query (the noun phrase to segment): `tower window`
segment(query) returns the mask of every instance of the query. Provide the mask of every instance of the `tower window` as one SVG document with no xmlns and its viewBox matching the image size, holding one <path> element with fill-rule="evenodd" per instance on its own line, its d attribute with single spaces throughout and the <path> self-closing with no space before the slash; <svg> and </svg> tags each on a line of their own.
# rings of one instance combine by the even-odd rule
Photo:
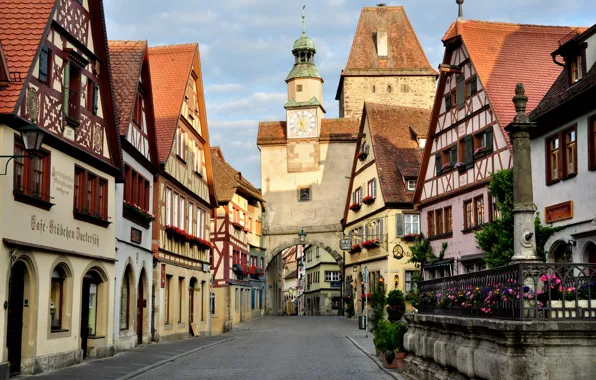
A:
<svg viewBox="0 0 596 380">
<path fill-rule="evenodd" d="M 302 92 L 303 88 L 301 84 L 298 84 L 296 87 L 296 91 L 298 92 Z"/>
<path fill-rule="evenodd" d="M 373 85 L 372 88 L 372 93 L 376 93 L 376 86 Z"/>
<path fill-rule="evenodd" d="M 388 85 L 387 88 L 387 92 L 390 93 L 391 93 L 392 90 L 391 85 Z"/>
</svg>

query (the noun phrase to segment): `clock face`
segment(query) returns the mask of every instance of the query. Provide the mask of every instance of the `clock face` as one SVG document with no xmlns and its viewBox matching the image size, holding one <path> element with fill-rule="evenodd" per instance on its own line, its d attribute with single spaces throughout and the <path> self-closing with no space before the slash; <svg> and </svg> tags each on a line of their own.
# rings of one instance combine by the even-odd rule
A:
<svg viewBox="0 0 596 380">
<path fill-rule="evenodd" d="M 289 127 L 291 132 L 293 136 L 298 137 L 306 137 L 311 136 L 316 129 L 316 118 L 311 112 L 307 111 L 296 111 L 290 118 L 289 123 Z"/>
</svg>

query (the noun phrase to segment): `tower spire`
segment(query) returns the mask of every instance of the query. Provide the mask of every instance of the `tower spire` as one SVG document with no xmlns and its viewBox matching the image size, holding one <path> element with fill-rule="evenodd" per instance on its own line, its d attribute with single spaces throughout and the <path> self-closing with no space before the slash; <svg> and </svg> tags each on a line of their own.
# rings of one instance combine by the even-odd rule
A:
<svg viewBox="0 0 596 380">
<path fill-rule="evenodd" d="M 458 20 L 464 20 L 463 13 L 463 6 L 464 0 L 456 0 L 456 4 L 457 3 L 459 7 L 458 14 Z"/>
<path fill-rule="evenodd" d="M 302 16 L 302 36 L 306 36 L 305 16 L 305 6 L 306 8 L 305 4 L 303 7 Z"/>
</svg>

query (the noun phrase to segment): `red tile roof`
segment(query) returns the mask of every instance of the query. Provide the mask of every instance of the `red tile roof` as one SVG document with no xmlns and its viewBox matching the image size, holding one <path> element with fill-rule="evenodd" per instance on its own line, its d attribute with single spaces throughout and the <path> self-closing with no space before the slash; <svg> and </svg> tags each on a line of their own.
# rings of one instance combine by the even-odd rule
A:
<svg viewBox="0 0 596 380">
<path fill-rule="evenodd" d="M 0 40 L 2 44 L 8 69 L 12 77 L 10 86 L 0 92 L 0 113 L 13 113 L 14 111 L 25 80 L 31 68 L 45 30 L 49 23 L 51 13 L 54 6 L 55 0 L 0 0 Z"/>
<path fill-rule="evenodd" d="M 410 129 L 421 131 L 428 129 L 433 111 L 426 109 L 369 103 L 365 103 L 364 108 L 363 120 L 368 119 L 369 126 L 372 139 L 372 147 L 377 168 L 382 195 L 386 203 L 411 203 L 415 192 L 406 190 L 404 177 L 417 178 L 422 159 L 423 151 L 411 133 Z"/>
<path fill-rule="evenodd" d="M 515 109 L 512 103 L 512 96 L 517 83 L 523 82 L 528 97 L 527 112 L 532 111 L 538 104 L 562 71 L 562 67 L 555 64 L 552 59 L 551 54 L 558 46 L 560 40 L 576 29 L 575 27 L 531 25 L 468 20 L 453 22 L 443 38 L 444 43 L 458 35 L 462 39 L 469 54 L 470 58 L 487 93 L 498 120 L 502 128 L 509 124 L 515 115 Z"/>
<path fill-rule="evenodd" d="M 115 110 L 118 127 L 121 135 L 125 135 L 127 131 L 133 110 L 134 100 L 142 67 L 144 57 L 147 46 L 147 41 L 112 41 L 108 41 L 110 53 L 112 76 L 112 81 L 114 92 Z"/>
<path fill-rule="evenodd" d="M 151 78 L 153 89 L 153 95 L 159 156 L 160 162 L 165 162 L 170 154 L 178 122 L 187 83 L 198 47 L 198 43 L 153 47 L 149 48 L 149 56 L 151 68 Z"/>
<path fill-rule="evenodd" d="M 374 75 L 378 75 L 380 70 L 387 73 L 416 73 L 424 75 L 434 75 L 438 74 L 431 66 L 408 19 L 403 6 L 380 6 L 375 7 L 364 7 L 361 12 L 347 64 L 341 75 L 365 75 L 369 72 Z M 387 59 L 379 59 L 373 35 L 380 29 L 387 31 Z"/>
<path fill-rule="evenodd" d="M 216 197 L 219 204 L 226 204 L 231 201 L 238 188 L 245 194 L 249 195 L 262 202 L 263 201 L 261 191 L 256 188 L 247 180 L 242 176 L 240 172 L 235 169 L 222 158 L 223 154 L 219 146 L 211 147 L 212 165 Z"/>
<path fill-rule="evenodd" d="M 320 141 L 356 141 L 359 127 L 359 120 L 356 118 L 338 118 L 336 119 L 323 119 L 321 124 Z M 262 145 L 285 144 L 287 141 L 287 130 L 285 121 L 274 121 L 272 122 L 260 122 L 258 132 L 257 145 Z"/>
</svg>

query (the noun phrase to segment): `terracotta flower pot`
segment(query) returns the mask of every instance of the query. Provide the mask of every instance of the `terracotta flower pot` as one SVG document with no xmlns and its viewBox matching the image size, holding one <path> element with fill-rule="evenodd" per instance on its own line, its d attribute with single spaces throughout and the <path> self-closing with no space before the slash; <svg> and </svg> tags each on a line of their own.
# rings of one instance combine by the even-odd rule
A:
<svg viewBox="0 0 596 380">
<path fill-rule="evenodd" d="M 404 352 L 396 352 L 394 361 L 397 365 L 397 368 L 400 370 L 404 370 L 405 366 L 405 361 L 406 353 Z"/>
</svg>

